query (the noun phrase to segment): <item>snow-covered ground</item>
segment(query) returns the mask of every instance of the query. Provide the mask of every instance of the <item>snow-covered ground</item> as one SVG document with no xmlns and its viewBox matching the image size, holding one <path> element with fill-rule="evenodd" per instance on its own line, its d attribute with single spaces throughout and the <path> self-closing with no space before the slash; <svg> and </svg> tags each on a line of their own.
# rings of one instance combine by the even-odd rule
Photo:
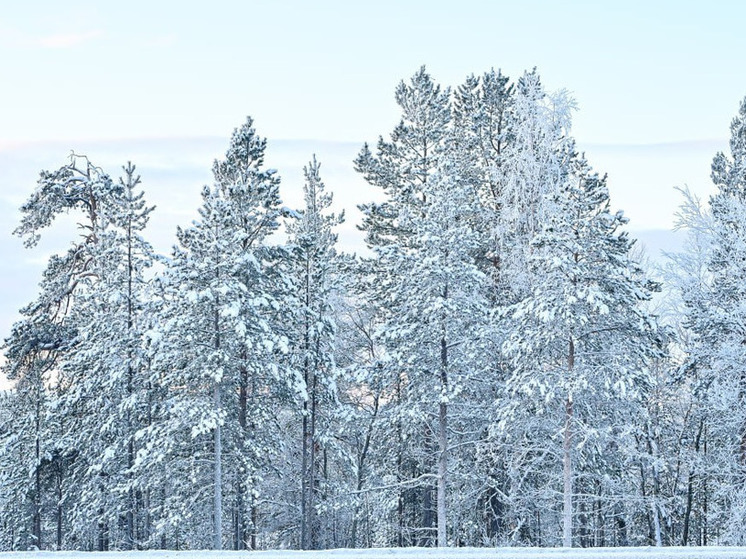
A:
<svg viewBox="0 0 746 559">
<path fill-rule="evenodd" d="M 109 553 L 69 552 L 12 552 L 0 553 L 0 559 L 113 559 L 178 559 L 354 559 L 576 559 L 677 559 L 681 558 L 698 559 L 721 559 L 746 558 L 746 547 L 666 547 L 662 548 L 646 547 L 629 547 L 625 548 L 599 548 L 577 549 L 547 548 L 459 548 L 443 550 L 432 548 L 362 549 L 351 550 L 347 549 L 316 551 L 287 551 L 283 550 L 250 552 L 182 551 L 115 552 Z"/>
</svg>

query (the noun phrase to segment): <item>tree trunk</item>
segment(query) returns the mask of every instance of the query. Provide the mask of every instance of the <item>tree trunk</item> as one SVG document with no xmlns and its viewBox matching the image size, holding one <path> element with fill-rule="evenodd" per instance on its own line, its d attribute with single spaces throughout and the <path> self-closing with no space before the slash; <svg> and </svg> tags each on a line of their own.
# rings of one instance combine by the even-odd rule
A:
<svg viewBox="0 0 746 559">
<path fill-rule="evenodd" d="M 315 452 L 316 374 L 315 363 L 311 363 L 310 355 L 312 342 L 311 297 L 311 274 L 312 261 L 306 257 L 305 264 L 304 289 L 304 308 L 305 312 L 303 328 L 304 344 L 304 381 L 307 393 L 307 397 L 303 404 L 303 413 L 302 424 L 303 434 L 302 447 L 301 500 L 301 549 L 306 550 L 313 549 L 315 536 L 314 515 L 314 496 L 316 477 Z"/>
<path fill-rule="evenodd" d="M 693 467 L 691 467 L 688 478 L 687 489 L 687 503 L 684 517 L 681 546 L 688 546 L 691 514 L 693 506 L 693 500 L 694 486 L 696 478 L 696 474 Z M 704 419 L 701 419 L 698 431 L 695 440 L 694 447 L 695 453 L 699 453 L 701 437 L 703 432 L 704 423 Z"/>
<path fill-rule="evenodd" d="M 563 547 L 572 547 L 572 529 L 573 525 L 572 516 L 572 510 L 573 472 L 571 451 L 572 439 L 572 432 L 571 432 L 573 413 L 573 406 L 571 396 L 567 396 L 566 407 L 563 449 Z"/>
<path fill-rule="evenodd" d="M 305 380 L 308 394 L 308 398 L 303 404 L 302 428 L 303 432 L 302 448 L 301 501 L 301 549 L 308 550 L 313 548 L 313 526 L 315 471 L 315 435 L 314 431 L 315 425 L 315 376 L 310 369 L 310 365 L 306 358 Z"/>
<path fill-rule="evenodd" d="M 41 421 L 41 391 L 36 396 L 36 415 L 35 460 L 35 481 L 33 511 L 32 534 L 34 540 L 34 544 L 38 549 L 42 549 L 41 511 Z"/>
<path fill-rule="evenodd" d="M 681 546 L 688 546 L 690 521 L 693 502 L 693 490 L 695 479 L 695 474 L 692 468 L 688 475 L 687 489 L 686 506 L 683 523 Z"/>
<path fill-rule="evenodd" d="M 62 464 L 60 464 L 57 480 L 57 494 L 56 523 L 56 545 L 58 551 L 62 549 L 63 517 L 63 508 L 62 504 L 63 500 L 63 486 L 62 488 L 63 481 Z"/>
<path fill-rule="evenodd" d="M 237 551 L 246 549 L 246 536 L 247 532 L 245 510 L 245 473 L 241 472 L 240 466 L 239 471 L 238 479 L 236 483 L 236 516 L 234 530 L 234 547 Z M 242 452 L 245 447 L 247 436 L 248 380 L 248 371 L 246 365 L 247 356 L 244 348 L 241 353 L 242 363 L 239 378 L 239 389 L 238 418 L 242 448 Z"/>
<path fill-rule="evenodd" d="M 107 490 L 106 485 L 103 480 L 104 476 L 103 471 L 99 476 L 100 480 L 99 484 L 101 504 L 99 509 L 98 532 L 98 552 L 109 551 L 109 529 L 108 520 L 106 517 L 106 500 Z"/>
<path fill-rule="evenodd" d="M 662 543 L 661 528 L 659 512 L 657 504 L 657 500 L 654 495 L 653 499 L 651 503 L 651 507 L 653 511 L 654 533 L 656 547 L 662 547 Z"/>
<path fill-rule="evenodd" d="M 580 546 L 584 548 L 589 546 L 589 533 L 587 510 L 585 501 L 581 500 L 578 504 L 578 538 Z M 581 493 L 583 490 L 581 487 Z"/>
<path fill-rule="evenodd" d="M 300 545 L 301 549 L 306 550 L 309 548 L 308 539 L 308 519 L 307 515 L 308 499 L 308 452 L 310 435 L 309 431 L 308 402 L 307 400 L 303 402 L 302 425 L 302 445 L 301 468 L 301 532 L 301 538 Z M 307 371 L 304 378 L 308 387 Z"/>
<path fill-rule="evenodd" d="M 213 439 L 214 451 L 213 507 L 213 549 L 222 550 L 222 436 L 220 420 L 221 406 L 221 378 L 215 381 L 213 389 L 213 410 L 216 415 L 216 422 Z M 220 323 L 220 299 L 217 295 L 215 300 L 213 320 L 214 336 L 214 348 L 216 353 L 220 352 L 221 346 Z M 219 284 L 219 267 L 216 266 L 216 279 Z M 220 261 L 216 257 L 216 262 Z"/>
<path fill-rule="evenodd" d="M 63 505 L 63 485 L 65 473 L 64 454 L 62 452 L 54 454 L 51 463 L 54 475 L 54 494 L 56 499 L 55 522 L 56 527 L 55 534 L 55 549 L 58 551 L 62 549 L 63 529 L 63 516 L 64 512 Z"/>
<path fill-rule="evenodd" d="M 447 371 L 448 363 L 447 341 L 444 336 L 441 340 L 441 400 L 439 406 L 438 438 L 439 442 L 438 467 L 437 510 L 437 547 L 447 547 L 447 510 L 446 495 L 448 464 L 447 405 L 445 398 L 447 397 L 448 381 Z"/>
<path fill-rule="evenodd" d="M 708 477 L 705 473 L 703 477 L 702 497 L 703 501 L 702 503 L 701 522 L 702 526 L 701 533 L 702 533 L 701 540 L 701 546 L 707 546 L 709 538 L 708 537 Z M 707 459 L 707 429 L 705 428 L 704 433 L 703 451 L 706 461 Z"/>
<path fill-rule="evenodd" d="M 127 223 L 127 332 L 129 336 L 127 354 L 127 395 L 131 398 L 134 388 L 134 371 L 132 366 L 133 354 L 131 346 L 131 337 L 134 324 L 134 300 L 133 279 L 134 275 L 133 256 L 133 245 L 132 214 L 129 212 Z M 136 511 L 136 505 L 134 491 L 132 487 L 132 471 L 134 464 L 134 433 L 135 429 L 129 409 L 126 413 L 127 428 L 129 432 L 129 438 L 127 446 L 127 476 L 128 483 L 127 502 L 125 518 L 125 535 L 124 550 L 130 550 L 134 549 L 134 527 Z M 129 161 L 125 171 L 127 175 L 127 186 L 131 204 L 132 196 L 134 167 Z"/>
<path fill-rule="evenodd" d="M 258 518 L 257 507 L 254 501 L 254 497 L 252 495 L 251 516 L 251 520 L 252 524 L 250 540 L 250 550 L 257 550 L 257 540 L 256 536 L 257 530 L 257 520 Z"/>
<path fill-rule="evenodd" d="M 317 476 L 315 438 L 316 408 L 316 376 L 313 371 L 308 371 L 309 381 L 309 399 L 304 404 L 303 424 L 302 465 L 301 535 L 301 546 L 303 550 L 315 549 L 318 545 L 317 539 L 318 535 L 315 511 L 315 494 L 317 490 Z"/>
<path fill-rule="evenodd" d="M 309 549 L 318 549 L 318 529 L 315 505 L 318 488 L 316 458 L 316 447 L 315 434 L 317 407 L 316 396 L 317 386 L 316 384 L 317 378 L 314 370 L 313 375 L 311 398 L 310 444 L 309 461 L 309 480 L 308 494 L 309 500 L 307 508 L 308 521 Z"/>
<path fill-rule="evenodd" d="M 134 543 L 135 539 L 134 535 L 135 513 L 135 496 L 133 488 L 130 486 L 127 492 L 127 507 L 125 517 L 125 540 L 123 548 L 126 550 L 130 550 L 134 549 Z M 131 472 L 134 465 L 134 442 L 131 436 L 128 445 L 128 469 L 127 478 L 131 480 Z"/>
<path fill-rule="evenodd" d="M 570 392 L 567 398 L 565 408 L 565 420 L 563 450 L 563 547 L 572 547 L 573 509 L 573 480 L 572 449 L 572 434 L 573 408 L 572 393 Z M 571 337 L 569 344 L 568 359 L 568 372 L 571 373 L 574 367 L 574 343 Z"/>
<path fill-rule="evenodd" d="M 104 520 L 100 520 L 98 524 L 98 544 L 97 551 L 102 552 L 108 551 L 108 528 Z M 103 513 L 103 511 L 100 512 Z"/>
<path fill-rule="evenodd" d="M 367 430 L 361 451 L 359 452 L 357 462 L 357 481 L 356 488 L 359 495 L 362 491 L 365 481 L 365 474 L 366 460 L 372 437 L 374 424 L 377 416 L 379 404 L 379 394 L 375 394 L 373 401 L 373 412 Z M 354 509 L 353 519 L 351 531 L 351 546 L 353 549 L 357 547 L 357 539 L 360 509 L 359 501 L 356 501 Z"/>
<path fill-rule="evenodd" d="M 428 479 L 421 488 L 422 500 L 421 508 L 420 535 L 419 540 L 416 545 L 423 547 L 430 547 L 436 545 L 437 533 L 437 515 L 436 511 L 437 505 L 437 480 L 435 486 Z M 430 473 L 433 469 L 437 469 L 437 444 L 435 439 L 438 435 L 433 432 L 433 426 L 428 422 L 424 423 L 424 464 L 413 465 L 412 479 L 425 472 Z M 431 457 L 434 458 L 435 465 L 430 463 Z"/>
<path fill-rule="evenodd" d="M 160 549 L 168 549 L 167 544 L 168 543 L 167 534 L 166 530 L 162 530 L 161 537 L 160 545 Z M 160 493 L 161 493 L 160 498 L 160 503 L 166 503 L 167 495 L 165 487 L 162 487 Z M 178 550 L 178 544 L 173 547 Z"/>
<path fill-rule="evenodd" d="M 396 423 L 397 429 L 397 480 L 400 484 L 404 479 L 405 475 L 404 468 L 404 442 L 402 422 L 401 418 L 397 417 Z M 402 487 L 400 486 L 397 493 L 397 547 L 404 547 L 404 495 Z M 396 404 L 400 407 L 402 400 L 402 382 L 401 373 L 397 373 L 396 390 Z"/>
<path fill-rule="evenodd" d="M 214 526 L 213 541 L 213 549 L 218 550 L 222 549 L 222 449 L 221 426 L 218 418 L 214 433 L 214 452 L 215 456 L 214 461 L 213 512 L 213 522 Z M 221 408 L 221 399 L 220 384 L 216 382 L 214 388 L 214 409 L 219 415 Z"/>
<path fill-rule="evenodd" d="M 602 489 L 601 482 L 597 480 L 597 495 L 595 500 L 596 514 L 596 525 L 594 537 L 594 545 L 597 547 L 601 547 L 605 546 L 605 533 L 604 529 L 605 521 L 602 509 Z"/>
<path fill-rule="evenodd" d="M 652 473 L 653 477 L 653 492 L 651 502 L 651 506 L 653 514 L 654 538 L 656 547 L 662 547 L 662 539 L 660 515 L 660 510 L 658 505 L 658 501 L 660 488 L 660 483 L 658 473 L 654 464 Z"/>
</svg>

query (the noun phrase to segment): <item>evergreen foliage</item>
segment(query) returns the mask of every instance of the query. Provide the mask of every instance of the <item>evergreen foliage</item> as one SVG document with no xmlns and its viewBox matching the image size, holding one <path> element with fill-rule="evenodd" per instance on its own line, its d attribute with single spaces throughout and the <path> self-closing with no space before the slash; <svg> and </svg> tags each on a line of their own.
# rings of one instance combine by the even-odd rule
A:
<svg viewBox="0 0 746 559">
<path fill-rule="evenodd" d="M 746 353 L 746 99 L 732 124 L 730 154 L 717 154 L 711 169 L 716 192 L 706 207 L 686 191 L 679 220 L 689 239 L 663 272 L 664 295 L 637 259 L 622 212 L 613 210 L 606 182 L 577 151 L 570 130 L 574 102 L 565 92 L 547 93 L 535 69 L 513 81 L 498 70 L 470 77 L 455 89 L 441 87 L 423 67 L 394 91 L 402 120 L 374 149 L 365 144 L 353 164 L 381 199 L 360 206 L 368 252 L 365 257 L 338 253 L 336 230 L 342 223 L 314 156 L 304 170 L 303 208 L 282 206 L 279 176 L 264 163 L 267 144 L 249 119 L 234 131 L 224 157 L 213 164 L 213 183 L 203 188 L 197 220 L 175 232 L 178 243 L 169 256 L 156 255 L 145 237 L 150 214 L 134 164 L 128 163 L 118 181 L 79 154 L 55 171 L 42 171 L 14 233 L 32 250 L 61 214 L 74 214 L 79 230 L 66 252 L 49 257 L 36 298 L 26 305 L 4 344 L 3 371 L 14 387 L 0 397 L 0 549 L 224 549 L 527 545 L 536 546 L 683 545 L 746 541 Z"/>
</svg>

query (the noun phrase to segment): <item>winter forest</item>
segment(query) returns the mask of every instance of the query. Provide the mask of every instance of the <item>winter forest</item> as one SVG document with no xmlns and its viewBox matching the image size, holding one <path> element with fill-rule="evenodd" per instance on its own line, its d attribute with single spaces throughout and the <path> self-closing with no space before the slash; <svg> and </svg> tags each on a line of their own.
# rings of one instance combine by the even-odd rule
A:
<svg viewBox="0 0 746 559">
<path fill-rule="evenodd" d="M 283 206 L 280 174 L 264 166 L 266 143 L 250 117 L 234 131 L 191 223 L 177 230 L 172 254 L 156 254 L 147 240 L 147 177 L 140 178 L 134 162 L 106 171 L 83 155 L 61 156 L 61 168 L 42 171 L 14 232 L 33 250 L 42 235 L 55 235 L 55 218 L 70 213 L 79 225 L 66 253 L 50 256 L 35 299 L 26 303 L 4 346 L 3 370 L 14 386 L 0 397 L 0 550 L 305 549 L 392 547 L 551 547 L 743 545 L 746 535 L 746 99 L 731 126 L 731 154 L 713 154 L 714 195 L 704 203 L 684 189 L 677 225 L 686 235 L 685 249 L 650 267 L 625 230 L 627 219 L 609 199 L 606 177 L 577 150 L 569 130 L 575 103 L 566 92 L 546 92 L 535 69 L 514 80 L 493 70 L 451 89 L 438 85 L 423 67 L 395 90 L 401 123 L 359 152 L 353 166 L 381 197 L 360 207 L 367 248 L 358 255 L 337 251 L 335 229 L 346 217 L 333 213 L 321 163 L 311 153 L 305 170 L 304 207 Z"/>
</svg>

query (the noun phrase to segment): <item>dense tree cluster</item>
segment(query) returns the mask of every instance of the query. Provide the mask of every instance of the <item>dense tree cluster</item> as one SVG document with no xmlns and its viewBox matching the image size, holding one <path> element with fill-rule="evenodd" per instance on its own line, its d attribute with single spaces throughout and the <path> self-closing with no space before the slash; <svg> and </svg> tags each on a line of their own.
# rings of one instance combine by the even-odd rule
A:
<svg viewBox="0 0 746 559">
<path fill-rule="evenodd" d="M 669 307 L 651 311 L 659 286 L 637 262 L 622 213 L 611 210 L 606 177 L 594 172 L 569 135 L 573 102 L 566 94 L 546 92 L 535 70 L 514 81 L 496 71 L 470 77 L 456 89 L 441 88 L 423 68 L 395 90 L 402 118 L 388 138 L 361 149 L 354 166 L 381 193 L 380 200 L 361 205 L 367 256 L 339 254 L 334 230 L 345 218 L 334 213 L 315 156 L 305 169 L 304 207 L 292 210 L 281 204 L 279 175 L 263 166 L 266 144 L 249 120 L 234 132 L 224 158 L 213 163 L 214 184 L 204 187 L 197 220 L 177 233 L 178 243 L 169 256 L 155 254 L 145 237 L 149 213 L 134 165 L 128 163 L 117 181 L 82 155 L 41 176 L 15 232 L 31 249 L 60 214 L 75 213 L 80 231 L 67 253 L 50 257 L 36 299 L 26 306 L 4 345 L 4 372 L 15 386 L 0 399 L 0 549 L 225 549 L 519 545 L 542 546 L 683 545 L 746 541 L 746 184 L 746 100 L 732 127 L 731 155 L 717 154 L 712 174 L 717 190 L 707 209 L 688 193 L 679 218 L 689 234 L 686 251 L 673 256 L 662 276 Z"/>
</svg>

